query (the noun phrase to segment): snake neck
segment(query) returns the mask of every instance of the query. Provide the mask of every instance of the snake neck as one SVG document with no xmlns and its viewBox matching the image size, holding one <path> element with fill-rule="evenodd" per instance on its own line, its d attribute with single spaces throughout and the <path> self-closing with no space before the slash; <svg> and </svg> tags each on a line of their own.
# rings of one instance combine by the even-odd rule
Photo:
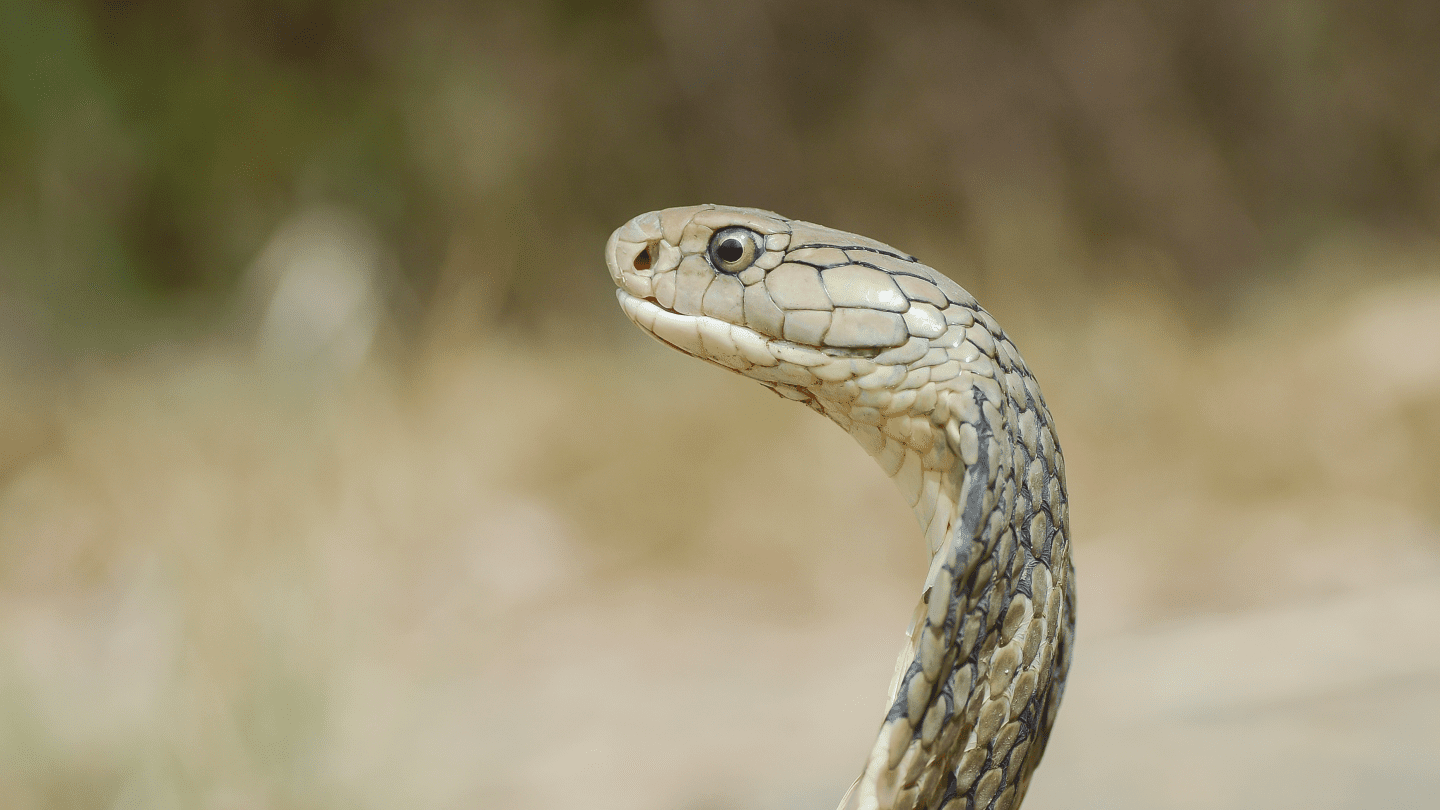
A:
<svg viewBox="0 0 1440 810">
<path fill-rule="evenodd" d="M 978 376 L 968 364 L 960 364 L 954 377 L 920 391 L 902 387 L 906 380 L 917 381 L 913 370 L 902 365 L 878 368 L 870 374 L 838 384 L 804 388 L 780 384 L 769 385 L 784 397 L 799 400 L 837 424 L 863 446 L 901 491 L 922 529 L 933 568 L 925 588 L 933 586 L 936 565 L 947 550 L 959 550 L 965 567 L 999 537 L 986 522 L 997 511 L 997 499 L 1015 495 L 997 487 L 997 476 L 1014 451 L 1008 423 L 1019 421 L 1010 402 L 1012 420 L 1007 420 L 1005 400 L 997 395 L 998 402 L 987 399 L 987 389 L 999 391 L 992 379 Z M 974 584 L 983 593 L 998 582 L 987 579 Z M 917 369 L 929 377 L 931 368 Z"/>
<path fill-rule="evenodd" d="M 843 805 L 863 810 L 946 807 L 958 796 L 958 807 L 1013 808 L 1019 804 L 1043 750 L 1063 686 L 1073 628 L 1073 595 L 1063 463 L 1043 401 L 1018 356 L 1005 357 L 1008 341 L 996 327 L 995 353 L 975 352 L 951 369 L 897 363 L 887 368 L 883 354 L 873 360 L 875 370 L 839 382 L 803 387 L 772 385 L 781 395 L 804 402 L 849 432 L 891 477 L 909 504 L 924 534 L 930 561 L 927 577 L 889 687 L 887 714 L 863 771 Z"/>
</svg>

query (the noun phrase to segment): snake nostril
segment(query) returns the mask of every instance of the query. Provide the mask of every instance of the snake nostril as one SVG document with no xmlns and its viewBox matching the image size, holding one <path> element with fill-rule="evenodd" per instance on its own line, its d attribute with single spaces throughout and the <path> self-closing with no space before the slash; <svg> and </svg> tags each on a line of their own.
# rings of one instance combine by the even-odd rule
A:
<svg viewBox="0 0 1440 810">
<path fill-rule="evenodd" d="M 648 246 L 638 254 L 633 261 L 634 268 L 638 271 L 642 271 L 649 270 L 652 265 L 652 260 L 649 246 Z"/>
</svg>

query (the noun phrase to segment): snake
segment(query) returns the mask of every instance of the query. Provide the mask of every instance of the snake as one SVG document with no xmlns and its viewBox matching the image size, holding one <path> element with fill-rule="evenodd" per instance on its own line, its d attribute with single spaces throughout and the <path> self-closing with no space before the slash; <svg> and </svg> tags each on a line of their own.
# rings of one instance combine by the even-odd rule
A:
<svg viewBox="0 0 1440 810">
<path fill-rule="evenodd" d="M 750 378 L 786 399 L 802 403 L 847 431 L 896 483 L 922 528 L 930 557 L 926 579 L 889 687 L 886 713 L 859 775 L 839 803 L 841 810 L 1011 810 L 1020 804 L 1048 741 L 1070 667 L 1075 629 L 1075 594 L 1064 460 L 1051 417 L 1035 378 L 996 320 L 959 284 L 904 252 L 873 239 L 752 208 L 702 205 L 645 212 L 612 232 L 604 252 L 623 313 L 647 334 L 679 351 Z"/>
</svg>

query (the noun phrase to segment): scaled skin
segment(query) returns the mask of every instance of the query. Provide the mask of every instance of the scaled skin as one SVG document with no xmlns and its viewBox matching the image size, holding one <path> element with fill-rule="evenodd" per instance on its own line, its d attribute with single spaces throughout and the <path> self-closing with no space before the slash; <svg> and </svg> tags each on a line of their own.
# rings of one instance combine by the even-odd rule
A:
<svg viewBox="0 0 1440 810">
<path fill-rule="evenodd" d="M 861 774 L 841 805 L 862 810 L 925 808 L 1009 810 L 1019 805 L 1048 738 L 1068 672 L 1074 629 L 1074 600 L 1064 463 L 1041 392 L 1013 345 L 991 317 L 956 283 L 901 251 L 870 239 L 754 209 L 706 205 L 643 213 L 613 233 L 605 255 L 623 310 L 637 325 L 667 345 L 759 381 L 783 397 L 804 403 L 848 431 L 896 482 L 923 529 L 932 564 L 890 687 L 889 708 Z M 710 244 L 718 232 L 735 226 L 750 230 L 759 249 L 747 267 L 728 273 Z"/>
</svg>

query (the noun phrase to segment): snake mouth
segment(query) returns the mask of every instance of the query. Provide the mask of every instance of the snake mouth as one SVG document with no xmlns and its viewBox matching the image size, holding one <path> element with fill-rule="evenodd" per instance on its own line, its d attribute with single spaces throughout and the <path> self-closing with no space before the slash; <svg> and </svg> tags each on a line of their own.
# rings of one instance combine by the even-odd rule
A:
<svg viewBox="0 0 1440 810">
<path fill-rule="evenodd" d="M 638 326 L 648 335 L 658 341 L 684 354 L 704 360 L 709 359 L 661 336 L 654 328 L 657 316 L 651 313 L 651 311 L 679 317 L 686 317 L 665 309 L 652 297 L 642 297 L 631 294 L 622 289 L 617 289 L 616 294 L 623 310 L 629 319 Z"/>
<path fill-rule="evenodd" d="M 738 372 L 749 366 L 773 366 L 787 355 L 804 352 L 812 361 L 833 358 L 858 358 L 873 359 L 886 349 L 882 347 L 835 347 L 791 341 L 764 334 L 750 328 L 706 315 L 688 315 L 675 312 L 661 305 L 651 296 L 638 296 L 618 287 L 616 293 L 623 310 L 634 323 L 657 340 L 683 353 Z"/>
</svg>

